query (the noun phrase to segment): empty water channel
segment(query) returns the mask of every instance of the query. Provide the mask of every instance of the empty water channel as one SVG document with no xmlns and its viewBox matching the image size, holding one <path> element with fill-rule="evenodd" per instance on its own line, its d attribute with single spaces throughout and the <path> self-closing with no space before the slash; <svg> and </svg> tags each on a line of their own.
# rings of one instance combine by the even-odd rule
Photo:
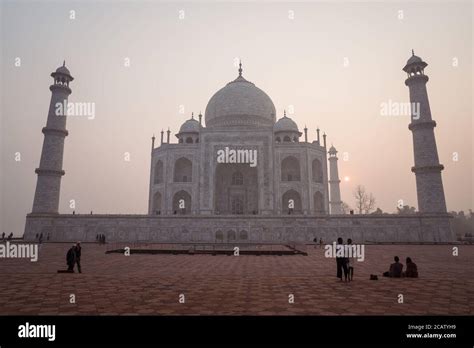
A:
<svg viewBox="0 0 474 348">
<path fill-rule="evenodd" d="M 298 255 L 307 256 L 306 244 L 287 243 L 289 244 L 261 244 L 239 243 L 221 243 L 217 244 L 213 243 L 138 243 L 110 243 L 106 244 L 106 254 L 112 254 L 116 253 L 125 254 L 168 254 L 177 255 L 181 254 L 190 255 L 258 255 L 270 255 L 285 256 Z"/>
</svg>

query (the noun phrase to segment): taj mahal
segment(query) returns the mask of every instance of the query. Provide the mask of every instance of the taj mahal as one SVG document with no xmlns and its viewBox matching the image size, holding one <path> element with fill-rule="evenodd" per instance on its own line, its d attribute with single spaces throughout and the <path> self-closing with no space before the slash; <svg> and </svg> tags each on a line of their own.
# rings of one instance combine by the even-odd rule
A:
<svg viewBox="0 0 474 348">
<path fill-rule="evenodd" d="M 182 214 L 205 215 L 277 215 L 300 214 L 313 216 L 331 213 L 340 215 L 341 207 L 336 151 L 334 147 L 329 150 L 332 178 L 328 175 L 326 135 L 321 140 L 319 134 L 316 141 L 308 142 L 307 128 L 304 129 L 304 140 L 296 122 L 285 115 L 277 120 L 275 106 L 268 95 L 242 76 L 242 68 L 240 64 L 238 77 L 216 92 L 207 105 L 205 113 L 205 128 L 201 113 L 196 120 L 193 116 L 182 125 L 176 135 L 178 143 L 170 144 L 169 131 L 165 143 L 162 130 L 160 146 L 152 149 L 149 214 L 170 215 Z M 244 163 L 239 157 L 250 161 L 253 154 L 255 163 Z M 331 188 L 331 197 L 328 190 L 328 184 Z"/>
<path fill-rule="evenodd" d="M 419 104 L 419 111 L 408 126 L 413 135 L 414 165 L 411 170 L 415 173 L 419 212 L 415 215 L 386 214 L 382 215 L 344 214 L 340 195 L 337 151 L 334 146 L 328 146 L 326 134 L 317 129 L 315 140 L 309 141 L 306 125 L 301 131 L 293 115 L 277 111 L 271 98 L 245 77 L 240 63 L 237 77 L 216 92 L 209 100 L 204 114 L 193 115 L 181 125 L 172 142 L 170 129 L 161 132 L 159 141 L 152 136 L 148 213 L 139 215 L 107 214 L 62 214 L 58 213 L 61 178 L 65 173 L 62 167 L 67 117 L 58 117 L 54 112 L 56 103 L 65 103 L 72 92 L 70 84 L 74 79 L 65 64 L 51 74 L 54 81 L 50 88 L 52 94 L 46 126 L 43 130 L 44 138 L 32 211 L 26 218 L 25 239 L 32 241 L 39 232 L 56 241 L 93 241 L 97 234 L 105 234 L 109 241 L 234 243 L 270 243 L 309 242 L 316 236 L 328 241 L 334 240 L 339 236 L 361 242 L 445 242 L 454 240 L 447 212 L 441 175 L 443 167 L 439 162 L 434 132 L 436 122 L 432 119 L 426 86 L 429 77 L 424 73 L 427 63 L 413 53 L 403 68 L 407 76 L 405 83 L 409 89 L 410 102 Z"/>
</svg>

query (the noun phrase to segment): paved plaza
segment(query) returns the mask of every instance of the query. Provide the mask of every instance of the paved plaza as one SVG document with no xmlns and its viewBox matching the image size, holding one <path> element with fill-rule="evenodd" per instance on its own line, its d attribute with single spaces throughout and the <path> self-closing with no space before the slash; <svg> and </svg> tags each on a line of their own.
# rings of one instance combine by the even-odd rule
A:
<svg viewBox="0 0 474 348">
<path fill-rule="evenodd" d="M 308 255 L 281 256 L 171 255 L 137 255 L 105 254 L 112 247 L 84 242 L 82 254 L 82 274 L 58 274 L 57 269 L 66 269 L 65 254 L 71 244 L 47 243 L 42 245 L 38 262 L 31 262 L 25 259 L 0 259 L 0 315 L 179 315 L 375 315 L 405 314 L 410 315 L 472 315 L 474 311 L 474 246 L 459 245 L 459 256 L 452 256 L 452 245 L 366 245 L 365 250 L 365 262 L 356 262 L 354 283 L 341 283 L 336 279 L 336 260 L 324 258 L 324 249 L 307 245 Z M 394 255 L 398 255 L 403 263 L 409 255 L 418 266 L 420 279 L 388 279 L 381 276 L 392 261 Z M 369 281 L 369 274 L 378 274 L 379 281 Z M 77 297 L 75 305 L 68 302 L 72 293 Z M 398 294 L 403 294 L 404 304 L 398 304 Z M 184 294 L 185 303 L 179 303 L 180 294 Z M 294 303 L 289 303 L 289 294 L 294 294 Z"/>
</svg>

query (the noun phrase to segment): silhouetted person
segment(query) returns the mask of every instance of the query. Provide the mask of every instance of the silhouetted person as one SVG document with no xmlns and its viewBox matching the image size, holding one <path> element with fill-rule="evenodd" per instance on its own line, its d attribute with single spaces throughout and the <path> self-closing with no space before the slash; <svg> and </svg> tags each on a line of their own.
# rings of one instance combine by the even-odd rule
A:
<svg viewBox="0 0 474 348">
<path fill-rule="evenodd" d="M 355 258 L 352 256 L 347 258 L 348 278 L 350 282 L 351 281 L 353 280 L 354 270 L 354 262 Z M 352 239 L 348 238 L 347 243 L 348 245 L 352 245 Z"/>
<path fill-rule="evenodd" d="M 406 260 L 406 271 L 402 273 L 405 277 L 414 278 L 418 278 L 418 274 L 417 265 L 413 262 L 412 261 L 410 257 L 407 257 Z"/>
<path fill-rule="evenodd" d="M 383 276 L 388 277 L 399 278 L 402 276 L 403 264 L 402 265 L 399 261 L 399 257 L 395 255 L 394 259 L 395 263 L 392 263 L 388 272 L 383 273 Z"/>
<path fill-rule="evenodd" d="M 11 240 L 13 237 L 13 233 L 11 232 L 8 236 L 8 240 Z"/>
<path fill-rule="evenodd" d="M 43 238 L 43 234 L 41 233 L 39 237 L 39 244 L 42 244 Z"/>
<path fill-rule="evenodd" d="M 321 237 L 319 241 L 320 247 L 321 249 L 323 246 L 323 241 Z"/>
<path fill-rule="evenodd" d="M 47 241 L 51 240 L 50 239 L 50 233 L 48 233 L 47 236 Z"/>
<path fill-rule="evenodd" d="M 313 240 L 314 244 L 314 248 L 316 248 L 318 242 L 318 238 L 316 237 L 315 236 Z"/>
<path fill-rule="evenodd" d="M 347 263 L 347 259 L 343 256 L 337 256 L 338 248 L 336 248 L 336 260 L 337 272 L 337 276 L 342 282 L 342 274 L 343 270 L 344 272 L 345 281 L 347 281 L 348 276 Z M 341 246 L 343 246 L 343 240 L 340 236 L 337 240 L 337 244 Z"/>
<path fill-rule="evenodd" d="M 75 263 L 77 264 L 78 272 L 81 273 L 81 263 L 80 265 L 81 257 L 81 252 L 82 248 L 81 247 L 81 243 L 79 242 L 78 241 L 75 247 L 75 256 L 76 254 Z"/>
<path fill-rule="evenodd" d="M 3 232 L 2 235 L 2 240 L 5 240 L 5 232 Z"/>
<path fill-rule="evenodd" d="M 66 259 L 68 267 L 68 272 L 74 273 L 74 266 L 76 261 L 76 257 L 75 250 L 76 245 L 73 245 L 68 251 L 66 257 Z"/>
</svg>

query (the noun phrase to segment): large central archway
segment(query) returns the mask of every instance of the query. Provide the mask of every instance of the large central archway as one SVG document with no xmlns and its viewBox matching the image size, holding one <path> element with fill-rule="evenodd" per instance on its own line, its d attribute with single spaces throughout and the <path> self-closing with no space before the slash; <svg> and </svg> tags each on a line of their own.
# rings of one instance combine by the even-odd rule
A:
<svg viewBox="0 0 474 348">
<path fill-rule="evenodd" d="M 258 173 L 256 167 L 251 167 L 247 164 L 223 164 L 221 163 L 216 166 L 215 177 L 215 186 L 214 205 L 216 214 L 231 214 L 235 215 L 246 214 L 258 214 Z"/>
</svg>

